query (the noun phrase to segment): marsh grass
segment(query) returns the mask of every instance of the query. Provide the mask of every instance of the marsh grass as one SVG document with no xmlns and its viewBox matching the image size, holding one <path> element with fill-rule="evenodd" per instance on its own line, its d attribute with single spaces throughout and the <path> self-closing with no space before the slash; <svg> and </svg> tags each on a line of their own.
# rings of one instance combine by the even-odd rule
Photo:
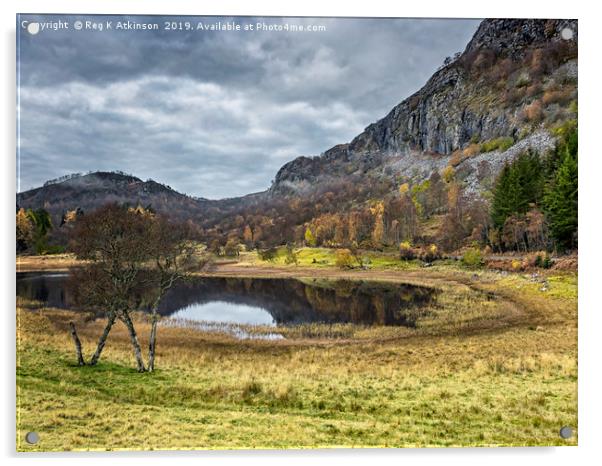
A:
<svg viewBox="0 0 602 466">
<path fill-rule="evenodd" d="M 407 275 L 414 283 L 437 286 L 442 292 L 436 306 L 422 312 L 416 328 L 310 324 L 296 327 L 243 329 L 257 334 L 279 332 L 285 339 L 237 338 L 231 334 L 188 326 L 163 325 L 160 329 L 156 373 L 137 374 L 126 329 L 118 323 L 111 334 L 99 366 L 77 368 L 67 323 L 74 318 L 87 355 L 91 354 L 103 323 L 88 315 L 38 307 L 39 303 L 19 302 L 17 339 L 18 447 L 20 451 L 53 450 L 254 448 L 300 448 L 368 446 L 377 447 L 519 445 L 576 445 L 577 437 L 563 441 L 557 433 L 564 424 L 577 428 L 576 275 L 548 275 L 549 289 L 544 292 L 528 275 L 470 272 L 444 265 Z M 143 315 L 136 316 L 142 346 L 146 347 L 149 324 Z M 40 434 L 40 443 L 32 447 L 23 441 L 26 432 L 33 430 Z"/>
</svg>

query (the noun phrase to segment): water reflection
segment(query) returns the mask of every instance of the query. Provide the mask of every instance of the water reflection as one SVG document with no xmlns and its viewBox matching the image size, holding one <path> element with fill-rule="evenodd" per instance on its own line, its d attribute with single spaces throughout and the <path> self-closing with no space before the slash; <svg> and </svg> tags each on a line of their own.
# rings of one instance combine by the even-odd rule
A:
<svg viewBox="0 0 602 466">
<path fill-rule="evenodd" d="M 279 279 L 249 278 L 197 277 L 178 284 L 168 292 L 160 304 L 159 311 L 162 315 L 185 321 L 277 326 L 307 323 L 352 323 L 366 325 L 414 326 L 417 317 L 423 309 L 436 299 L 436 292 L 431 288 L 367 281 Z M 48 306 L 75 309 L 66 284 L 68 276 L 63 274 L 22 273 L 17 275 L 17 295 L 45 302 Z"/>
<path fill-rule="evenodd" d="M 242 304 L 237 304 L 225 301 L 212 301 L 201 304 L 192 304 L 169 315 L 171 319 L 178 320 L 207 321 L 212 322 L 275 326 L 276 324 L 271 314 L 264 309 L 259 307 Z"/>
</svg>

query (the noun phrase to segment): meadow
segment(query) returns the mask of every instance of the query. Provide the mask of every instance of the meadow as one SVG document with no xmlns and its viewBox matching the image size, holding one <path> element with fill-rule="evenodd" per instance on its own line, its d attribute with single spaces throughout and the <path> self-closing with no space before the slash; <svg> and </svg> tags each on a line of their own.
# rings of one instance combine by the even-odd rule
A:
<svg viewBox="0 0 602 466">
<path fill-rule="evenodd" d="M 560 427 L 567 425 L 577 431 L 577 277 L 575 272 L 543 271 L 537 275 L 466 269 L 446 262 L 426 268 L 411 263 L 394 267 L 373 259 L 373 270 L 339 271 L 328 262 L 314 263 L 315 255 L 329 252 L 311 251 L 300 254 L 300 265 L 264 264 L 249 255 L 234 263 L 216 264 L 206 275 L 290 275 L 312 280 L 338 276 L 427 284 L 443 291 L 444 301 L 421 318 L 416 328 L 317 324 L 279 329 L 285 339 L 272 341 L 257 339 L 238 340 L 229 334 L 168 326 L 160 326 L 156 373 L 136 373 L 128 335 L 122 323 L 114 328 L 98 367 L 77 367 L 67 322 L 75 320 L 86 353 L 91 352 L 104 323 L 87 314 L 40 307 L 36 302 L 17 301 L 17 428 L 18 451 L 67 450 L 388 447 L 535 445 L 576 445 L 578 435 L 566 440 L 559 437 Z M 142 344 L 146 345 L 150 326 L 144 314 L 136 317 Z M 25 432 L 38 431 L 41 441 L 34 446 L 24 442 Z M 247 329 L 257 335 L 275 330 L 269 327 Z"/>
</svg>

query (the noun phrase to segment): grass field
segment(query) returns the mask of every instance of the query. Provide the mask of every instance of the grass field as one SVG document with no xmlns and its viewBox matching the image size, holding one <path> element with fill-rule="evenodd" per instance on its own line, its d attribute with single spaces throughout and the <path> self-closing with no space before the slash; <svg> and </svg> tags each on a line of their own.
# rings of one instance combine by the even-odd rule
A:
<svg viewBox="0 0 602 466">
<path fill-rule="evenodd" d="M 104 323 L 55 309 L 32 309 L 31 303 L 22 302 L 18 308 L 17 394 L 18 451 L 57 450 L 259 448 L 296 448 L 526 445 L 576 445 L 577 437 L 561 440 L 558 429 L 567 424 L 577 430 L 577 276 L 573 273 L 547 272 L 546 287 L 529 275 L 469 271 L 446 264 L 425 269 L 410 265 L 407 270 L 357 271 L 355 276 L 427 284 L 443 289 L 444 305 L 421 320 L 416 329 L 383 327 L 375 328 L 320 326 L 283 330 L 284 341 L 237 340 L 228 335 L 185 328 L 160 327 L 158 345 L 158 371 L 138 375 L 125 329 L 120 323 L 111 334 L 99 367 L 77 367 L 67 322 L 75 318 L 86 353 L 90 353 Z M 289 274 L 311 277 L 343 274 L 324 263 L 315 268 L 306 263 L 299 267 L 261 266 L 249 259 L 241 264 L 219 267 L 211 273 L 224 275 Z M 25 444 L 23 435 L 31 430 L 41 434 L 38 445 Z M 144 345 L 150 325 L 139 315 L 137 325 Z M 494 302 L 477 299 L 483 293 L 495 294 Z"/>
</svg>

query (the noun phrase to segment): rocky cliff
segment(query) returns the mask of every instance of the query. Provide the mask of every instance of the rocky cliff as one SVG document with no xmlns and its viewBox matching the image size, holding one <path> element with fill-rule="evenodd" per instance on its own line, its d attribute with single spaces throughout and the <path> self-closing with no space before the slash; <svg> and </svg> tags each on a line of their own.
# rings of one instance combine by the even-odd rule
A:
<svg viewBox="0 0 602 466">
<path fill-rule="evenodd" d="M 396 106 L 382 119 L 371 125 L 349 143 L 336 146 L 316 158 L 300 157 L 283 166 L 276 176 L 270 192 L 279 194 L 303 191 L 322 179 L 354 173 L 359 174 L 388 167 L 398 169 L 389 171 L 397 176 L 410 176 L 406 169 L 427 155 L 435 164 L 426 164 L 423 171 L 448 164 L 454 153 L 473 145 L 471 152 L 478 152 L 475 145 L 502 137 L 511 139 L 513 144 L 536 134 L 535 142 L 544 144 L 534 149 L 547 149 L 550 145 L 549 130 L 561 122 L 574 117 L 569 107 L 576 98 L 577 62 L 577 20 L 493 19 L 483 21 L 464 52 L 451 59 L 429 79 L 423 88 Z M 417 160 L 399 163 L 399 159 L 413 158 Z M 456 154 L 456 159 L 469 159 Z"/>
</svg>

